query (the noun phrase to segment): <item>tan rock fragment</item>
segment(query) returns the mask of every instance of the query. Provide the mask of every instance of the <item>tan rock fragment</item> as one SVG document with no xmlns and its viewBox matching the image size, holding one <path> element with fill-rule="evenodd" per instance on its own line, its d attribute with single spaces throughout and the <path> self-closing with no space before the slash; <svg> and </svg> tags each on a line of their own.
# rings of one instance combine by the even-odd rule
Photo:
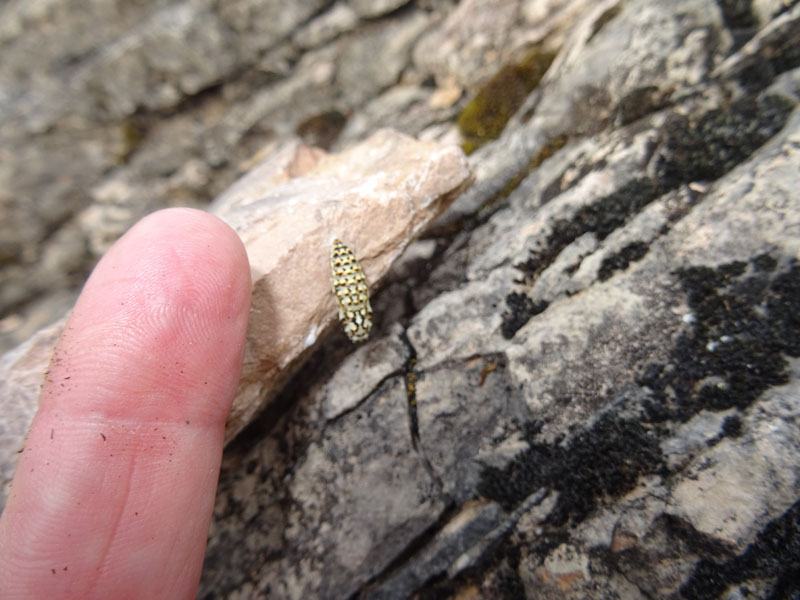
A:
<svg viewBox="0 0 800 600">
<path fill-rule="evenodd" d="M 439 109 L 448 108 L 455 104 L 461 97 L 463 93 L 463 89 L 459 85 L 453 84 L 449 84 L 438 88 L 430 97 L 427 104 L 434 109 Z"/>
<path fill-rule="evenodd" d="M 334 321 L 338 311 L 330 288 L 329 257 L 334 238 L 339 238 L 356 253 L 373 290 L 403 251 L 467 184 L 470 176 L 465 158 L 458 148 L 415 140 L 384 129 L 353 148 L 336 155 L 314 152 L 297 142 L 278 151 L 234 185 L 214 203 L 212 210 L 238 232 L 247 247 L 253 279 L 252 309 L 242 378 L 227 426 L 227 439 L 233 438 L 273 396 Z"/>
</svg>

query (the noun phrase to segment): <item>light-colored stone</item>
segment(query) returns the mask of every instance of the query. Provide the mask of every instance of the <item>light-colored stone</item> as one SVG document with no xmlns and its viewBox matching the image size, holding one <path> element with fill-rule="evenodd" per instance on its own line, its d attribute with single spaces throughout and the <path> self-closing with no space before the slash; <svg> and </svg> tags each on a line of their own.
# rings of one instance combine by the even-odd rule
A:
<svg viewBox="0 0 800 600">
<path fill-rule="evenodd" d="M 301 48 L 307 49 L 314 48 L 331 41 L 341 34 L 355 28 L 358 22 L 358 15 L 349 5 L 343 2 L 338 2 L 323 14 L 317 17 L 296 32 L 292 37 L 292 42 Z"/>
<path fill-rule="evenodd" d="M 769 520 L 766 516 L 784 513 L 797 499 L 797 491 L 800 484 L 800 470 L 796 458 L 797 431 L 790 420 L 800 413 L 800 385 L 795 381 L 789 386 L 771 390 L 760 406 L 761 410 L 747 417 L 744 436 L 736 439 L 723 439 L 710 450 L 703 451 L 684 471 L 683 477 L 672 491 L 669 512 L 687 520 L 698 531 L 740 552 L 750 543 Z M 718 426 L 709 431 L 720 431 Z"/>
<path fill-rule="evenodd" d="M 448 108 L 455 104 L 460 99 L 463 94 L 463 89 L 456 85 L 448 85 L 439 88 L 432 94 L 428 100 L 429 107 L 436 109 L 439 108 Z"/>
<path fill-rule="evenodd" d="M 462 0 L 441 26 L 426 33 L 415 47 L 413 55 L 415 64 L 421 71 L 433 73 L 441 84 L 452 82 L 465 87 L 471 87 L 492 75 L 509 55 L 509 34 L 514 30 L 519 18 L 519 0 Z"/>
<path fill-rule="evenodd" d="M 557 587 L 569 588 L 576 579 L 588 579 L 589 558 L 573 546 L 566 544 L 562 544 L 547 556 L 541 569 L 540 574 L 543 583 L 551 583 L 552 579 Z"/>
<path fill-rule="evenodd" d="M 94 63 L 88 64 L 79 78 L 80 83 L 94 99 L 99 109 L 114 117 L 123 117 L 131 114 L 140 107 L 151 109 L 165 109 L 173 107 L 187 95 L 193 95 L 212 84 L 219 82 L 236 64 L 236 54 L 233 38 L 220 19 L 203 2 L 189 0 L 167 7 L 154 13 L 151 18 L 107 48 Z"/>
<path fill-rule="evenodd" d="M 348 4 L 357 12 L 360 17 L 365 18 L 371 18 L 378 17 L 397 9 L 407 4 L 409 0 L 348 0 Z"/>
<path fill-rule="evenodd" d="M 232 0 L 218 3 L 219 16 L 238 36 L 240 45 L 245 56 L 251 59 L 267 49 L 273 47 L 283 39 L 291 35 L 293 31 L 320 10 L 333 3 L 332 0 L 301 0 L 289 3 L 275 2 L 265 2 L 258 0 Z"/>
<path fill-rule="evenodd" d="M 399 82 L 401 73 L 409 65 L 411 58 L 411 51 L 418 38 L 428 26 L 430 20 L 422 13 L 415 10 L 391 23 L 379 22 L 350 38 L 343 43 L 336 82 L 352 99 L 359 103 L 376 95 L 392 85 Z"/>
<path fill-rule="evenodd" d="M 752 5 L 752 9 L 761 24 L 767 23 L 777 14 L 781 11 L 786 9 L 789 5 L 788 0 L 753 0 Z"/>
<path fill-rule="evenodd" d="M 241 383 L 228 422 L 228 440 L 247 424 L 330 326 L 336 311 L 330 289 L 328 258 L 333 239 L 340 238 L 357 254 L 371 287 L 378 285 L 392 263 L 469 181 L 469 172 L 460 149 L 417 142 L 384 129 L 360 145 L 338 155 L 324 155 L 300 177 L 289 179 L 292 162 L 282 165 L 287 182 L 264 191 L 260 170 L 242 179 L 214 203 L 213 211 L 238 232 L 248 250 L 254 289 L 247 346 Z"/>
<path fill-rule="evenodd" d="M 409 357 L 409 350 L 398 337 L 402 330 L 396 324 L 388 337 L 381 338 L 372 343 L 362 345 L 349 356 L 345 360 L 333 376 L 325 385 L 322 392 L 324 398 L 322 410 L 325 419 L 334 419 L 361 403 L 366 396 L 379 385 L 381 381 L 392 375 L 397 375 L 398 366 L 404 365 Z"/>
</svg>

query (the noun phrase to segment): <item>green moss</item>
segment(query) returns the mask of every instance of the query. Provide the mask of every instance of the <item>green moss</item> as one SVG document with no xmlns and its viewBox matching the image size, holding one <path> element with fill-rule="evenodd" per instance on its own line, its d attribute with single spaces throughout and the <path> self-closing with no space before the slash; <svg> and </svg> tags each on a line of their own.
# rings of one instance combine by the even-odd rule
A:
<svg viewBox="0 0 800 600">
<path fill-rule="evenodd" d="M 538 47 L 521 62 L 505 66 L 493 76 L 465 107 L 457 119 L 457 124 L 464 139 L 462 147 L 468 155 L 486 143 L 499 137 L 507 122 L 523 103 L 530 93 L 534 90 L 556 55 Z"/>
<path fill-rule="evenodd" d="M 648 244 L 642 241 L 636 241 L 627 245 L 618 252 L 604 258 L 598 271 L 598 281 L 607 281 L 615 272 L 627 269 L 631 263 L 641 260 L 647 253 L 649 249 Z"/>
<path fill-rule="evenodd" d="M 122 142 L 122 148 L 117 158 L 118 164 L 122 165 L 127 164 L 131 157 L 139 147 L 144 137 L 144 132 L 142 127 L 132 119 L 127 119 L 120 124 L 120 131 Z"/>
<path fill-rule="evenodd" d="M 763 97 L 743 97 L 722 108 L 716 108 L 696 117 L 679 116 L 666 126 L 666 139 L 655 169 L 663 192 L 672 189 L 683 183 L 694 181 L 712 181 L 722 176 L 743 161 L 782 129 L 794 107 L 793 103 L 781 96 L 770 95 Z"/>
</svg>

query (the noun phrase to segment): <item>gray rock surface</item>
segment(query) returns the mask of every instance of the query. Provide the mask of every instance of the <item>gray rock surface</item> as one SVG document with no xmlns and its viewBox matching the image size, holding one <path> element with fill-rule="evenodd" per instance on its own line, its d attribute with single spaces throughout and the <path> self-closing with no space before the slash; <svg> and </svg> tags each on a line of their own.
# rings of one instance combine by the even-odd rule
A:
<svg viewBox="0 0 800 600">
<path fill-rule="evenodd" d="M 48 141 L 49 165 L 64 165 L 65 140 L 72 141 L 73 169 L 59 170 L 63 179 L 43 179 L 42 146 L 20 144 L 21 151 L 0 167 L 3 195 L 39 192 L 48 206 L 58 204 L 63 219 L 24 221 L 31 205 L 20 204 L 8 231 L 31 229 L 28 262 L 3 263 L 4 296 L 41 293 L 40 241 L 61 229 L 88 232 L 87 211 L 100 207 L 109 232 L 136 218 L 143 181 L 155 190 L 153 203 L 177 196 L 201 204 L 298 128 L 343 150 L 387 122 L 402 132 L 445 141 L 458 138 L 454 120 L 478 89 L 505 65 L 521 60 L 534 44 L 557 55 L 540 83 L 513 114 L 499 137 L 468 157 L 476 181 L 437 222 L 435 229 L 400 256 L 373 300 L 376 324 L 370 341 L 354 351 L 341 336 L 328 338 L 270 406 L 226 450 L 199 598 L 791 598 L 800 595 L 795 573 L 800 562 L 800 4 L 772 1 L 526 0 L 396 3 L 388 12 L 366 16 L 353 2 L 306 4 L 266 42 L 246 11 L 269 10 L 256 1 L 234 3 L 238 9 L 188 3 L 237 31 L 253 31 L 237 51 L 238 67 L 189 101 L 185 97 L 174 116 L 132 121 L 146 134 L 117 166 L 112 158 L 124 149 L 119 130 L 100 127 L 90 109 L 66 118 L 47 93 L 22 106 L 20 68 L 2 67 L 2 105 L 12 107 L 17 117 L 3 121 L 2 139 Z M 53 17 L 38 3 L 8 3 L 0 43 L 22 57 L 21 34 L 27 24 Z M 75 47 L 113 45 L 145 17 L 176 9 L 160 2 L 114 23 L 115 34 L 96 32 Z M 5 286 L 21 263 L 40 270 L 39 287 Z M 36 57 L 42 75 L 32 90 L 54 90 L 54 58 Z M 105 203 L 74 197 L 75 182 L 89 181 Z M 58 14 L 67 23 L 81 23 L 64 2 Z M 393 43 L 392 59 L 368 59 Z"/>
</svg>

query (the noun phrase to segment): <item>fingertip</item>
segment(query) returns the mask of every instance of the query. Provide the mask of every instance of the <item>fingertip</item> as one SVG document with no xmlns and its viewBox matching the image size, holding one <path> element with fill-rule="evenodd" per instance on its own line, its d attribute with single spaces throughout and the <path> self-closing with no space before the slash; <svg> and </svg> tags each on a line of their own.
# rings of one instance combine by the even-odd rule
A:
<svg viewBox="0 0 800 600">
<path fill-rule="evenodd" d="M 35 418 L 13 481 L 12 493 L 0 520 L 0 585 L 10 597 L 62 597 L 67 591 L 76 597 L 193 597 L 198 582 L 224 437 L 224 424 L 240 375 L 250 303 L 250 272 L 246 252 L 236 233 L 217 217 L 192 209 L 166 209 L 146 217 L 121 238 L 97 265 L 79 298 L 54 353 Z"/>
<path fill-rule="evenodd" d="M 50 381 L 57 381 L 61 375 L 71 378 L 66 390 L 46 386 L 41 405 L 69 401 L 72 413 L 79 410 L 137 414 L 127 416 L 149 419 L 176 411 L 182 397 L 189 401 L 209 397 L 228 400 L 202 404 L 209 419 L 219 424 L 224 420 L 239 377 L 250 303 L 250 272 L 245 248 L 233 229 L 216 217 L 195 209 L 173 208 L 153 213 L 140 221 L 116 243 L 96 266 L 75 307 L 51 363 Z M 157 398 L 157 402 L 108 403 L 108 391 L 116 389 L 122 394 Z M 74 398 L 65 392 L 84 388 Z M 170 396 L 172 403 L 160 402 L 163 395 Z M 144 414 L 149 406 L 156 414 Z M 184 393 L 187 389 L 197 392 L 193 395 Z"/>
</svg>

